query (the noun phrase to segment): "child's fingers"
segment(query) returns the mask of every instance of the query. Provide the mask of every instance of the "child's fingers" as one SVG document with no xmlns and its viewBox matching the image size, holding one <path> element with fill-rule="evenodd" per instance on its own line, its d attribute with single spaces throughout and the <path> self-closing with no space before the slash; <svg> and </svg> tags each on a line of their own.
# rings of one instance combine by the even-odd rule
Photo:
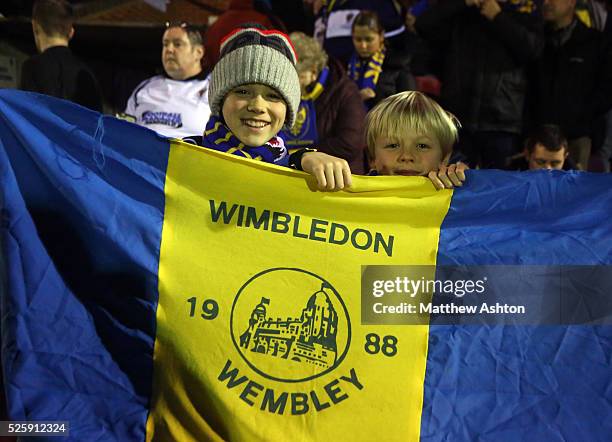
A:
<svg viewBox="0 0 612 442">
<path fill-rule="evenodd" d="M 342 167 L 340 164 L 336 164 L 334 168 L 334 172 L 335 186 L 334 190 L 339 190 L 343 189 L 345 185 L 343 171 Z"/>
<path fill-rule="evenodd" d="M 319 189 L 325 189 L 327 186 L 327 180 L 325 174 L 324 168 L 322 167 L 318 167 L 313 169 L 312 173 L 315 177 L 316 178 Z"/>
<path fill-rule="evenodd" d="M 327 184 L 325 188 L 328 190 L 335 190 L 336 184 L 336 180 L 334 174 L 334 167 L 333 163 L 327 163 L 325 166 L 325 175 L 327 182 Z"/>
<path fill-rule="evenodd" d="M 335 190 L 341 190 L 351 185 L 351 175 L 350 168 L 348 164 L 345 160 L 340 160 L 334 164 Z"/>
<path fill-rule="evenodd" d="M 453 188 L 453 184 L 447 175 L 447 167 L 442 165 L 438 171 L 437 175 L 440 180 L 443 184 L 445 189 L 446 188 Z"/>
<path fill-rule="evenodd" d="M 351 187 L 352 185 L 352 174 L 350 168 L 347 163 L 343 165 L 342 172 L 342 173 L 344 177 L 344 183 L 346 188 Z"/>
<path fill-rule="evenodd" d="M 458 177 L 462 182 L 466 180 L 465 170 L 469 170 L 469 166 L 467 164 L 459 162 L 456 167 L 457 175 Z"/>
<path fill-rule="evenodd" d="M 456 174 L 453 173 L 448 175 L 449 178 L 452 183 L 452 187 L 451 185 L 450 188 L 455 187 L 461 187 L 463 184 Z"/>
<path fill-rule="evenodd" d="M 467 179 L 466 178 L 464 170 L 466 169 L 457 168 L 457 174 L 456 172 L 458 179 L 462 182 L 463 182 Z"/>
<path fill-rule="evenodd" d="M 321 190 L 333 191 L 342 189 L 351 185 L 351 174 L 349 166 L 345 160 L 322 153 L 318 152 L 308 153 L 309 156 L 304 155 L 302 162 L 303 170 L 311 174 L 316 178 L 318 187 Z"/>
<path fill-rule="evenodd" d="M 441 180 L 439 179 L 437 171 L 433 171 L 429 172 L 428 177 L 433 184 L 434 186 L 437 190 L 441 190 L 445 188 L 445 187 Z"/>
<path fill-rule="evenodd" d="M 459 187 L 463 185 L 461 181 L 457 175 L 457 169 L 456 165 L 453 164 L 448 167 L 447 175 L 452 183 L 455 187 Z"/>
<path fill-rule="evenodd" d="M 444 188 L 451 189 L 454 187 L 453 184 L 447 175 L 440 175 L 441 174 L 438 175 L 440 180 L 443 184 Z"/>
</svg>

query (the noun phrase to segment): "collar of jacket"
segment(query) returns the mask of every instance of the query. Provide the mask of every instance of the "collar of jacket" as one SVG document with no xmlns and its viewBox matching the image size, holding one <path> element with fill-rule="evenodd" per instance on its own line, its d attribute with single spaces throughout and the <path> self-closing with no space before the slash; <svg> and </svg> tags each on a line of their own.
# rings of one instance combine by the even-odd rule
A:
<svg viewBox="0 0 612 442">
<path fill-rule="evenodd" d="M 571 37 L 577 24 L 578 19 L 575 16 L 571 23 L 567 26 L 563 28 L 551 31 L 550 39 L 552 43 L 555 47 L 559 47 L 564 45 Z"/>
<path fill-rule="evenodd" d="M 202 69 L 199 73 L 195 75 L 182 80 L 178 80 L 171 78 L 164 70 L 163 74 L 165 78 L 172 80 L 177 81 L 183 81 L 185 82 L 197 80 L 205 80 L 208 75 L 208 71 L 204 69 Z"/>
</svg>

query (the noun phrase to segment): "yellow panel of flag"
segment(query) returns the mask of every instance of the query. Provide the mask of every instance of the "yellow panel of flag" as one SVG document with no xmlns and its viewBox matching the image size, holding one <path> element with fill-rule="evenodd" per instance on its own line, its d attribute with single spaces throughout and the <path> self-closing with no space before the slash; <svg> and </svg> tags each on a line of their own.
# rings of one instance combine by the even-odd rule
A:
<svg viewBox="0 0 612 442">
<path fill-rule="evenodd" d="M 166 203 L 160 255 L 157 333 L 155 347 L 153 400 L 147 426 L 148 440 L 214 440 L 219 438 L 237 441 L 264 440 L 419 440 L 428 334 L 428 326 L 397 327 L 360 325 L 360 281 L 362 264 L 435 264 L 440 225 L 448 209 L 452 192 L 436 192 L 426 179 L 412 180 L 396 177 L 375 181 L 357 177 L 351 192 L 304 192 L 304 180 L 313 180 L 305 174 L 208 151 L 183 144 L 172 145 L 165 186 Z M 384 190 L 390 186 L 398 189 L 392 196 Z"/>
</svg>

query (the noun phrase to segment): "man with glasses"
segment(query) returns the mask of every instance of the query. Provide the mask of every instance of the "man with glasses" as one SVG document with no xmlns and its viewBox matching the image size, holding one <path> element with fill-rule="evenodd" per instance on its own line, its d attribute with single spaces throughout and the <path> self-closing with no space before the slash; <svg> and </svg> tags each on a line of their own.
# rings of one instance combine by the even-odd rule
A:
<svg viewBox="0 0 612 442">
<path fill-rule="evenodd" d="M 184 23 L 176 24 L 168 22 L 162 41 L 162 61 L 165 74 L 152 77 L 139 84 L 130 97 L 123 118 L 149 128 L 165 136 L 179 138 L 194 135 L 201 135 L 210 116 L 210 109 L 207 94 L 209 84 L 208 73 L 203 70 L 201 62 L 205 52 L 200 31 L 194 27 Z"/>
</svg>

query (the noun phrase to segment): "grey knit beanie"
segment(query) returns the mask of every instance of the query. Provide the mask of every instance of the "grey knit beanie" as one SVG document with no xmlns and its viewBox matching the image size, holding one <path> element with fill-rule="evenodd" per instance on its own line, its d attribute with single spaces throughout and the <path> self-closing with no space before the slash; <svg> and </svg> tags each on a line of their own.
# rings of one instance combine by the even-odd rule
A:
<svg viewBox="0 0 612 442">
<path fill-rule="evenodd" d="M 235 31 L 225 37 L 221 44 L 219 60 L 212 71 L 208 97 L 212 115 L 220 116 L 223 101 L 228 93 L 237 86 L 245 84 L 264 84 L 276 90 L 283 98 L 287 106 L 287 114 L 284 129 L 292 128 L 300 101 L 301 92 L 298 75 L 295 66 L 297 62 L 297 57 L 287 35 L 275 30 L 261 30 L 254 28 L 243 28 Z"/>
</svg>

